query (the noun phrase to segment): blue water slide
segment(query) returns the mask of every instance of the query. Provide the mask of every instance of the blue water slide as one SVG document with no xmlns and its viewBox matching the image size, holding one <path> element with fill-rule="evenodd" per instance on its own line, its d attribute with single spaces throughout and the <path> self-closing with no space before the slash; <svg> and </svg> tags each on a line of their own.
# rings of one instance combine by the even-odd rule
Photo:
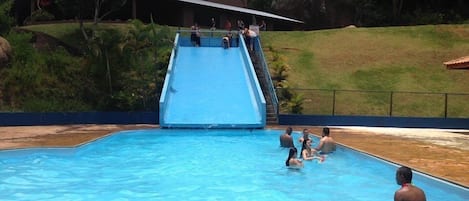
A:
<svg viewBox="0 0 469 201">
<path fill-rule="evenodd" d="M 176 37 L 159 103 L 160 109 L 159 118 L 161 127 L 166 128 L 264 128 L 266 123 L 266 102 L 263 95 L 245 44 L 242 37 L 236 36 L 231 42 L 232 46 L 228 48 L 222 48 L 222 37 L 211 36 L 201 37 L 201 46 L 195 47 L 191 42 L 189 36 L 178 33 Z"/>
</svg>

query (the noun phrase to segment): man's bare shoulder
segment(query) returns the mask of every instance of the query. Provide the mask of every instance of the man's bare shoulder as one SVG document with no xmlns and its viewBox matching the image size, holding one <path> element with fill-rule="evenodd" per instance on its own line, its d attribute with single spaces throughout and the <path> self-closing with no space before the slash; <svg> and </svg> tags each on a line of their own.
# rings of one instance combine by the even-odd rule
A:
<svg viewBox="0 0 469 201">
<path fill-rule="evenodd" d="M 394 201 L 426 201 L 426 197 L 424 193 L 420 188 L 416 187 L 409 187 L 405 188 L 402 188 L 396 191 L 394 197 Z"/>
</svg>

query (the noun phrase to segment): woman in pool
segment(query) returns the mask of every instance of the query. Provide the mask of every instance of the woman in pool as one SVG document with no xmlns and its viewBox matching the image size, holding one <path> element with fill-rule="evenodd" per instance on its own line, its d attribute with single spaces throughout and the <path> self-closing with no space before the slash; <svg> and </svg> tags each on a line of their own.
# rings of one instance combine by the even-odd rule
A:
<svg viewBox="0 0 469 201">
<path fill-rule="evenodd" d="M 302 146 L 301 155 L 304 161 L 305 160 L 310 160 L 317 159 L 322 162 L 324 160 L 324 156 L 317 156 L 317 151 L 311 148 L 311 144 L 312 140 L 311 139 L 307 139 L 303 141 Z"/>
<path fill-rule="evenodd" d="M 289 155 L 286 161 L 286 166 L 290 168 L 302 168 L 303 166 L 303 165 L 302 161 L 297 158 L 297 149 L 295 147 L 291 147 L 289 151 Z"/>
</svg>

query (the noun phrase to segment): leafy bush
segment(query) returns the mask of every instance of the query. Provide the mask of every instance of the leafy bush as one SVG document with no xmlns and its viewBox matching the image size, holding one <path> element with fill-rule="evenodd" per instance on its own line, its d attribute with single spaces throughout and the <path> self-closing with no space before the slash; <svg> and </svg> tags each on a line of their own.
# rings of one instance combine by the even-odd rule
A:
<svg viewBox="0 0 469 201">
<path fill-rule="evenodd" d="M 277 96 L 279 100 L 280 110 L 284 112 L 297 114 L 301 114 L 303 109 L 302 105 L 304 100 L 301 94 L 297 94 L 295 91 L 291 90 L 287 80 L 288 76 L 288 72 L 290 68 L 285 61 L 278 51 L 269 46 L 269 49 L 272 53 L 272 57 L 270 61 L 270 69 L 274 86 L 277 88 Z"/>
<path fill-rule="evenodd" d="M 157 27 L 153 24 L 145 25 L 141 22 L 137 20 L 132 22 L 133 26 L 129 31 L 124 43 L 123 52 L 126 56 L 129 67 L 127 71 L 122 72 L 119 85 L 121 86 L 117 94 L 113 94 L 113 98 L 117 108 L 131 110 L 154 110 L 158 107 L 157 103 L 159 98 L 159 93 L 162 87 L 171 52 L 171 33 L 168 27 Z"/>
<path fill-rule="evenodd" d="M 86 68 L 82 68 L 82 59 L 73 57 L 62 48 L 58 47 L 55 51 L 49 52 L 41 52 L 35 49 L 30 42 L 32 37 L 32 33 L 11 33 L 8 38 L 12 45 L 13 51 L 13 59 L 11 63 L 7 68 L 1 69 L 1 73 L 3 78 L 0 90 L 4 95 L 2 108 L 18 108 L 25 111 L 82 111 L 91 108 L 85 96 L 94 87 L 89 85 L 91 82 L 86 72 Z"/>
<path fill-rule="evenodd" d="M 114 111 L 140 111 L 144 110 L 148 111 L 156 109 L 159 96 L 158 93 L 161 90 L 163 81 L 166 71 L 172 46 L 171 33 L 168 27 L 161 27 L 153 24 L 145 25 L 141 22 L 137 20 L 132 22 L 132 27 L 126 33 L 116 30 L 94 27 L 86 29 L 91 37 L 87 43 L 87 55 L 86 59 L 89 63 L 91 67 L 90 71 L 95 81 L 96 104 L 97 110 Z"/>
</svg>

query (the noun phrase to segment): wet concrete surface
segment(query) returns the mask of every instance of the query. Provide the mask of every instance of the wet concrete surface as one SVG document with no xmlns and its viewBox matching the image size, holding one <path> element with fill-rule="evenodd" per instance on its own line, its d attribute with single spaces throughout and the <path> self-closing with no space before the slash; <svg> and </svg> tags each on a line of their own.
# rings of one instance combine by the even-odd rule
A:
<svg viewBox="0 0 469 201">
<path fill-rule="evenodd" d="M 462 130 L 418 129 L 380 128 L 358 127 L 331 127 L 331 136 L 339 143 L 352 148 L 369 153 L 376 156 L 399 164 L 408 166 L 414 169 L 449 181 L 467 187 L 469 186 L 469 138 L 468 131 Z M 0 127 L 0 149 L 12 149 L 38 147 L 72 147 L 80 145 L 122 130 L 143 129 L 154 129 L 160 127 L 157 125 L 68 125 L 66 126 L 30 126 Z M 293 126 L 294 132 L 300 132 L 305 128 L 309 128 L 313 134 L 320 135 L 322 127 L 298 126 Z M 286 126 L 268 126 L 267 129 L 276 129 L 285 130 Z"/>
</svg>

